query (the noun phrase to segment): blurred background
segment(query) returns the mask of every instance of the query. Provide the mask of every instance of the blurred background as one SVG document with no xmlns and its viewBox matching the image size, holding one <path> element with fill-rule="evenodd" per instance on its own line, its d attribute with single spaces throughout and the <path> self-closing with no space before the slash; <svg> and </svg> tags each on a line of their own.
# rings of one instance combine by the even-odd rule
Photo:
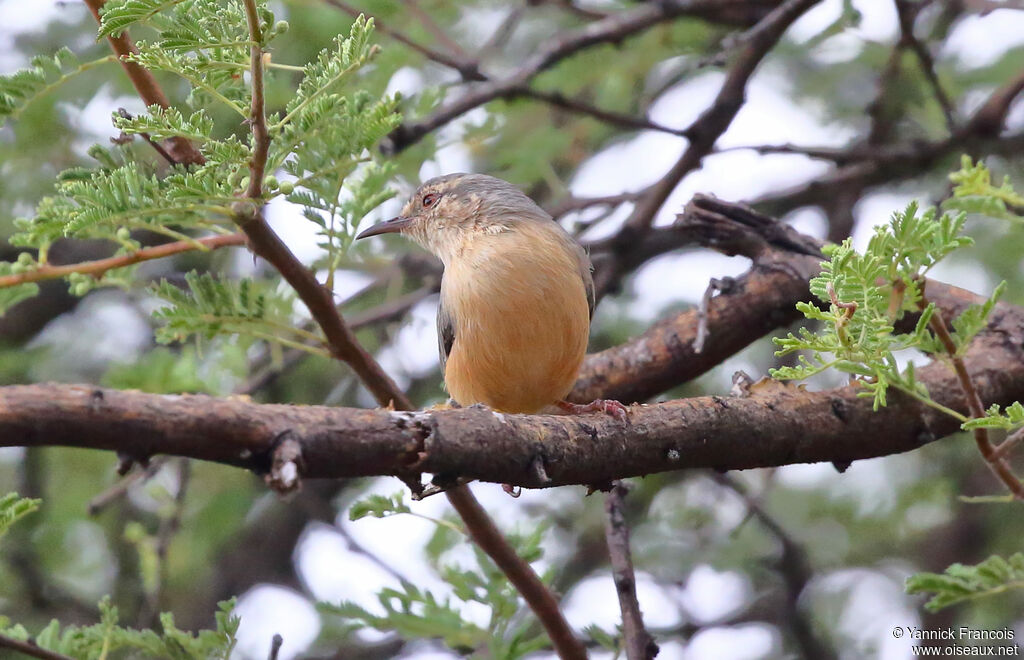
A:
<svg viewBox="0 0 1024 660">
<path fill-rule="evenodd" d="M 987 469 L 967 438 L 949 438 L 912 453 L 856 463 L 842 475 L 825 463 L 716 476 L 690 471 L 638 479 L 628 501 L 641 606 L 666 658 L 908 658 L 910 641 L 892 636 L 892 626 L 1011 628 L 1024 639 L 1024 601 L 1011 595 L 928 615 L 902 589 L 908 574 L 1020 551 L 1024 524 L 1017 508 L 962 503 L 957 495 L 993 492 Z M 256 476 L 224 466 L 163 459 L 123 481 L 110 454 L 66 449 L 0 449 L 0 490 L 44 499 L 42 510 L 18 524 L 0 546 L 0 610 L 35 631 L 54 617 L 68 623 L 95 621 L 97 599 L 111 593 L 128 624 L 150 626 L 157 611 L 172 611 L 180 628 L 210 626 L 217 601 L 239 595 L 240 658 L 266 658 L 272 634 L 283 635 L 282 658 L 457 658 L 432 640 L 406 641 L 389 632 L 351 631 L 313 604 L 349 600 L 374 610 L 377 592 L 405 578 L 443 597 L 452 592 L 423 550 L 436 525 L 409 515 L 349 522 L 347 507 L 369 493 L 392 494 L 403 486 L 393 478 L 312 484 L 287 502 L 268 492 Z M 797 20 L 748 81 L 745 103 L 704 161 L 677 184 L 654 220 L 667 225 L 695 192 L 754 203 L 816 237 L 865 243 L 873 228 L 914 198 L 932 204 L 943 198 L 963 152 L 984 158 L 995 174 L 1024 182 L 1024 95 L 1011 104 L 1001 131 L 974 126 L 970 119 L 993 95 L 1024 76 L 1024 4 L 981 0 L 918 2 L 823 0 Z M 613 236 L 633 209 L 634 194 L 662 179 L 689 144 L 680 133 L 710 106 L 750 28 L 777 2 L 752 0 L 696 17 L 659 20 L 619 41 L 582 49 L 529 80 L 529 92 L 499 98 L 459 115 L 412 144 L 387 144 L 398 167 L 397 197 L 366 218 L 365 225 L 392 216 L 421 180 L 447 172 L 485 172 L 517 183 L 586 243 Z M 156 304 L 147 290 L 98 290 L 78 299 L 57 281 L 0 319 L 0 383 L 84 382 L 159 392 L 245 393 L 260 401 L 367 407 L 374 403 L 342 365 L 327 360 L 266 352 L 257 345 L 218 340 L 200 345 L 155 347 L 151 314 Z M 382 52 L 360 82 L 373 92 L 400 93 L 407 124 L 429 116 L 476 85 L 439 60 L 479 62 L 479 71 L 496 80 L 512 74 L 543 44 L 644 3 L 559 0 L 496 2 L 294 0 L 269 4 L 291 27 L 275 44 L 274 62 L 302 65 L 351 24 L 353 11 L 375 15 Z M 391 238 L 353 246 L 334 284 L 342 310 L 391 375 L 423 406 L 443 401 L 434 334 L 438 266 L 409 243 Z M 116 63 L 77 77 L 0 130 L 0 236 L 50 191 L 58 171 L 88 162 L 87 147 L 117 136 L 109 113 L 145 109 Z M 620 617 L 604 545 L 602 500 L 577 487 L 525 493 L 517 500 L 486 483 L 473 489 L 506 530 L 528 531 L 545 522 L 543 568 L 553 571 L 571 624 L 613 630 Z M 740 275 L 750 261 L 685 246 L 650 259 L 616 283 L 596 313 L 591 351 L 610 347 L 700 299 L 710 278 Z M 0 74 L 26 66 L 31 57 L 68 46 L 85 61 L 108 54 L 85 5 L 78 2 L 0 0 Z M 1010 302 L 1024 304 L 1020 227 L 980 220 L 967 226 L 977 243 L 935 270 L 934 277 L 986 295 L 1005 278 Z M 759 378 L 777 363 L 767 338 L 663 398 L 727 392 L 737 369 Z M 175 281 L 194 267 L 239 275 L 260 272 L 250 255 L 238 250 L 149 263 L 145 277 Z M 321 256 L 312 224 L 281 199 L 268 212 L 272 224 L 304 261 Z M 82 242 L 54 247 L 54 261 L 73 262 L 105 255 L 110 247 Z M 283 108 L 295 83 L 283 75 L 271 80 L 269 105 Z M 415 513 L 438 518 L 448 515 L 445 500 L 432 498 L 411 505 Z M 486 614 L 467 605 L 462 616 L 486 627 Z M 166 91 L 179 101 L 187 91 L 168 79 Z M 4 244 L 2 259 L 18 253 Z M 816 387 L 840 384 L 822 377 Z"/>
</svg>

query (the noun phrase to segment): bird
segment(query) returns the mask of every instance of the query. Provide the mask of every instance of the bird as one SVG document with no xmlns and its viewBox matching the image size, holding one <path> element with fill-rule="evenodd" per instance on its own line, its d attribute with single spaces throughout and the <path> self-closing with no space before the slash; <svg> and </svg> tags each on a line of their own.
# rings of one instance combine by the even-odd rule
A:
<svg viewBox="0 0 1024 660">
<path fill-rule="evenodd" d="M 405 204 L 399 216 L 377 224 L 356 235 L 356 240 L 396 232 L 419 244 L 441 260 L 443 267 L 437 322 L 439 352 L 445 386 L 453 401 L 460 406 L 482 404 L 501 413 L 565 412 L 572 413 L 603 412 L 627 421 L 627 408 L 618 401 L 600 399 L 585 405 L 565 401 L 575 382 L 586 352 L 595 300 L 591 263 L 584 249 L 534 201 L 513 184 L 489 175 L 457 173 L 433 178 L 423 183 Z"/>
</svg>

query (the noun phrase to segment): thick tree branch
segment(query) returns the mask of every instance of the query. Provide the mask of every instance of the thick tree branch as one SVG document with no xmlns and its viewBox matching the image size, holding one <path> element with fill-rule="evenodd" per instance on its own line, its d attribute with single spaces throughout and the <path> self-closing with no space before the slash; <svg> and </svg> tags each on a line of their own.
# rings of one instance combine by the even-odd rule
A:
<svg viewBox="0 0 1024 660">
<path fill-rule="evenodd" d="M 959 430 L 959 421 L 903 396 L 893 396 L 889 406 L 874 412 L 855 385 L 816 393 L 797 387 L 768 382 L 752 386 L 749 396 L 737 398 L 702 397 L 631 408 L 628 424 L 603 415 L 565 416 L 499 415 L 480 407 L 434 412 L 406 412 L 269 405 L 195 395 L 161 396 L 69 385 L 31 385 L 0 388 L 0 444 L 22 446 L 64 445 L 121 451 L 140 458 L 164 452 L 266 471 L 277 442 L 285 435 L 302 445 L 304 477 L 337 477 L 402 474 L 414 470 L 438 475 L 443 479 L 462 477 L 532 487 L 578 484 L 605 485 L 618 478 L 693 467 L 740 469 L 822 461 L 847 462 L 911 450 Z M 1024 316 L 1019 309 L 1002 304 L 995 309 L 989 331 L 979 336 L 964 359 L 984 404 L 1005 404 L 1024 398 Z M 938 363 L 919 369 L 918 376 L 938 403 L 957 410 L 968 410 L 956 375 Z M 974 296 L 961 294 L 960 303 L 974 301 Z"/>
</svg>

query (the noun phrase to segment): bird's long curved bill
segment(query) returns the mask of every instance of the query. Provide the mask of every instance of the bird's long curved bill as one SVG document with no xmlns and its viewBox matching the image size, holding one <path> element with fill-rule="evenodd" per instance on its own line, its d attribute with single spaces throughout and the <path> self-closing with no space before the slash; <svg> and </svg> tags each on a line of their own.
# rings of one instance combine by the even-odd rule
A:
<svg viewBox="0 0 1024 660">
<path fill-rule="evenodd" d="M 367 237 L 390 233 L 397 233 L 401 231 L 410 224 L 411 219 L 403 216 L 399 216 L 374 225 L 356 236 L 356 240 L 362 239 Z"/>
</svg>

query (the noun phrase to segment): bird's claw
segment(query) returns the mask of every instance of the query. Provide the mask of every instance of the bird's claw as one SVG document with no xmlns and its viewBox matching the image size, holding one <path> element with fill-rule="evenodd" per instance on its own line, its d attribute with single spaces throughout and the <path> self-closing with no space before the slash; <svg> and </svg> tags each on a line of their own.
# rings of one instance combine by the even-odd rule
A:
<svg viewBox="0 0 1024 660">
<path fill-rule="evenodd" d="M 596 412 L 607 414 L 620 421 L 624 422 L 628 422 L 628 408 L 619 401 L 610 399 L 598 399 L 586 404 L 576 404 L 563 401 L 558 402 L 558 407 L 569 414 L 580 414 Z"/>
</svg>

